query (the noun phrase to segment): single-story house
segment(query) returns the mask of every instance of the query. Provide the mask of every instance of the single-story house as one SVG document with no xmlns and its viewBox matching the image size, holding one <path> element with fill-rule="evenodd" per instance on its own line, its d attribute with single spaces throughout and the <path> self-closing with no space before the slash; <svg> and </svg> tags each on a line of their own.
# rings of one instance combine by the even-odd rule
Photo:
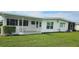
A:
<svg viewBox="0 0 79 59">
<path fill-rule="evenodd" d="M 79 31 L 79 22 L 76 22 L 75 25 L 75 30 L 78 31 Z"/>
<path fill-rule="evenodd" d="M 73 23 L 62 18 L 40 18 L 36 17 L 24 16 L 11 14 L 5 13 L 0 13 L 0 23 L 2 23 L 2 26 L 9 26 L 16 27 L 16 31 L 12 34 L 30 34 L 39 33 L 52 32 L 61 32 L 72 31 L 74 27 L 70 25 L 73 25 Z M 3 34 L 3 30 L 1 30 L 1 34 Z"/>
</svg>

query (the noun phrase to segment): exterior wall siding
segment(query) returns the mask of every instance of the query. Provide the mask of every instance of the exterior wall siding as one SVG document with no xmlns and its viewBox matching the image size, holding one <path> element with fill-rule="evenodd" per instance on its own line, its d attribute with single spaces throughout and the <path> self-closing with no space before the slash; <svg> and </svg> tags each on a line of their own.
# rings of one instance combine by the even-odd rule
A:
<svg viewBox="0 0 79 59">
<path fill-rule="evenodd" d="M 60 21 L 54 20 L 43 20 L 42 23 L 42 28 L 41 32 L 56 32 L 63 31 L 67 31 L 68 29 L 68 22 L 63 21 L 59 20 Z M 53 22 L 54 24 L 53 25 L 53 29 L 47 29 L 46 26 L 47 26 L 47 22 Z M 65 23 L 65 27 L 64 28 L 60 28 L 60 23 L 63 22 Z"/>
<path fill-rule="evenodd" d="M 18 25 L 14 27 L 16 27 L 16 32 L 13 34 L 23 34 L 36 33 L 40 33 L 41 31 L 41 27 L 36 28 L 36 24 L 37 20 L 39 22 L 41 22 L 41 20 L 35 19 L 36 20 L 32 19 L 34 20 L 25 18 L 21 17 L 23 18 L 16 17 L 12 16 L 14 17 L 10 16 L 12 17 L 9 16 L 5 17 L 3 15 L 3 26 L 6 26 L 7 24 L 7 18 L 12 19 L 17 19 L 18 21 Z M 28 20 L 28 26 L 19 26 L 19 20 Z M 31 21 L 35 21 L 35 25 L 33 25 L 32 26 Z M 22 25 L 23 25 L 23 24 L 22 23 Z M 39 25 L 38 24 L 38 26 L 39 26 Z"/>
<path fill-rule="evenodd" d="M 61 31 L 64 32 L 68 30 L 68 22 L 59 20 L 40 20 L 36 19 L 38 20 L 35 19 L 31 20 L 33 19 L 22 18 L 24 17 L 20 18 L 15 16 L 16 17 L 12 16 L 11 17 L 9 16 L 5 16 L 7 17 L 3 17 L 3 26 L 7 25 L 7 23 L 6 19 L 8 18 L 20 20 L 22 19 L 23 20 L 28 20 L 29 24 L 28 22 L 28 26 L 18 26 L 20 25 L 15 26 L 16 28 L 16 33 L 14 34 L 20 34 L 21 33 L 25 34 L 35 32 L 39 33 L 46 32 L 57 32 Z M 36 28 L 36 24 L 34 25 L 31 24 L 31 21 L 35 21 L 36 23 L 36 21 L 41 22 L 41 27 Z M 53 25 L 53 29 L 48 29 L 46 28 L 47 24 L 47 22 L 53 22 L 54 24 Z M 65 27 L 61 28 L 60 25 L 61 22 L 64 22 L 65 23 Z"/>
<path fill-rule="evenodd" d="M 79 24 L 75 24 L 75 30 L 78 31 L 79 31 Z"/>
<path fill-rule="evenodd" d="M 36 28 L 36 24 L 34 25 L 31 24 L 31 21 L 34 21 L 34 20 L 29 20 L 28 26 L 16 26 L 16 33 L 21 33 L 22 31 L 23 33 L 27 33 L 27 32 L 40 32 L 41 29 L 41 27 Z M 36 22 L 36 21 L 35 21 Z"/>
</svg>

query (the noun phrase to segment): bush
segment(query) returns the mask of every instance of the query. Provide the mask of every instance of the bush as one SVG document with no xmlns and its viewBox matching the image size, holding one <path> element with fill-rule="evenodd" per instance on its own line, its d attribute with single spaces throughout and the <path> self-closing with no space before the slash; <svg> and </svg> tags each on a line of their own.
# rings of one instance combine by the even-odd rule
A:
<svg viewBox="0 0 79 59">
<path fill-rule="evenodd" d="M 3 30 L 6 35 L 10 35 L 16 31 L 16 27 L 7 26 L 3 26 Z"/>
<path fill-rule="evenodd" d="M 3 25 L 1 21 L 0 24 L 1 27 Z"/>
</svg>

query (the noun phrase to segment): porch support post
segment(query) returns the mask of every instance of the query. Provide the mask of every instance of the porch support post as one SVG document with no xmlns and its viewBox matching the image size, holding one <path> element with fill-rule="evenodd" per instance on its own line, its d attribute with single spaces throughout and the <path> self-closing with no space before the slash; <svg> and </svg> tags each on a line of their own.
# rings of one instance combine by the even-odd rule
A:
<svg viewBox="0 0 79 59">
<path fill-rule="evenodd" d="M 22 33 L 23 31 L 23 21 L 24 19 L 22 17 Z"/>
<path fill-rule="evenodd" d="M 1 36 L 5 36 L 6 34 L 4 32 L 3 27 L 7 25 L 7 20 L 4 16 L 3 19 L 3 23 L 1 27 Z"/>
<path fill-rule="evenodd" d="M 19 34 L 19 27 L 20 29 L 19 24 L 19 18 L 18 20 L 18 31 L 17 31 Z"/>
<path fill-rule="evenodd" d="M 3 26 L 1 26 L 1 36 L 5 36 L 3 28 Z"/>
<path fill-rule="evenodd" d="M 19 25 L 19 18 L 18 20 L 18 27 Z"/>
</svg>

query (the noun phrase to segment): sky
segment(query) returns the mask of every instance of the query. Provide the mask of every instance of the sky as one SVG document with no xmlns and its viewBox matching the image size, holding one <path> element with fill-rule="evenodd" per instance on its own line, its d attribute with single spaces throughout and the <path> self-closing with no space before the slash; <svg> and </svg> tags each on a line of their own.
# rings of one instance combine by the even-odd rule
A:
<svg viewBox="0 0 79 59">
<path fill-rule="evenodd" d="M 14 14 L 26 16 L 31 16 L 35 17 L 48 18 L 58 17 L 63 18 L 70 21 L 79 22 L 79 11 L 5 11 L 3 12 Z"/>
</svg>

